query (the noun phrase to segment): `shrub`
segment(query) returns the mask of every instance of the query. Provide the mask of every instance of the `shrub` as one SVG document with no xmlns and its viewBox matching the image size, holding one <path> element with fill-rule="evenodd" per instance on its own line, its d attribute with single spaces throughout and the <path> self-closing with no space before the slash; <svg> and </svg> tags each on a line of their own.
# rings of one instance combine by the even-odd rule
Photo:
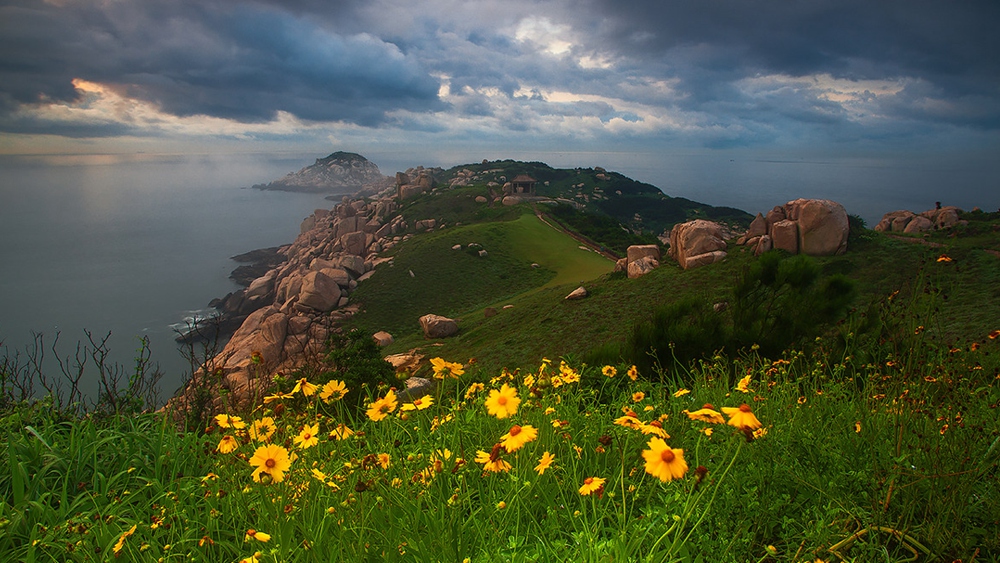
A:
<svg viewBox="0 0 1000 563">
<path fill-rule="evenodd" d="M 625 344 L 625 354 L 639 369 L 641 373 L 650 373 L 659 368 L 666 368 L 675 366 L 686 367 L 696 360 L 724 346 L 727 336 L 722 317 L 713 311 L 710 305 L 702 299 L 689 298 L 658 308 L 649 322 L 639 323 L 634 327 Z"/>
</svg>

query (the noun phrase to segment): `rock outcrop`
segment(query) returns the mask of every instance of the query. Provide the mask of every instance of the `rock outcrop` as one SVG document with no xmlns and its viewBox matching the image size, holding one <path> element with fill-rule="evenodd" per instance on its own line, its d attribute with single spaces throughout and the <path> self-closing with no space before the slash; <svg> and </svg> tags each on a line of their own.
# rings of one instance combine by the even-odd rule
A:
<svg viewBox="0 0 1000 563">
<path fill-rule="evenodd" d="M 430 314 L 420 317 L 419 322 L 426 338 L 437 339 L 450 337 L 457 333 L 459 329 L 456 321 L 449 318 L 433 314 Z"/>
<path fill-rule="evenodd" d="M 815 256 L 840 255 L 846 252 L 849 229 L 849 223 L 846 211 L 841 204 L 829 200 L 800 198 L 789 202 L 782 206 L 776 206 L 765 215 L 758 213 L 746 233 L 737 240 L 737 244 L 749 246 L 757 256 L 771 249 L 781 249 L 793 254 L 800 253 Z"/>
<path fill-rule="evenodd" d="M 626 257 L 620 260 L 616 265 L 616 270 L 624 270 L 630 279 L 637 278 L 650 272 L 660 266 L 661 255 L 660 248 L 656 245 L 632 245 L 627 248 L 626 253 Z"/>
<path fill-rule="evenodd" d="M 919 233 L 941 229 L 946 229 L 964 223 L 960 218 L 961 209 L 954 206 L 946 206 L 925 211 L 919 214 L 906 210 L 902 210 L 886 213 L 874 228 L 875 231 L 886 232 Z"/>
<path fill-rule="evenodd" d="M 268 388 L 273 373 L 293 369 L 322 357 L 329 336 L 339 323 L 357 312 L 357 306 L 350 304 L 350 296 L 360 280 L 371 273 L 376 263 L 378 251 L 390 248 L 400 240 L 407 224 L 396 213 L 396 203 L 393 199 L 355 200 L 345 199 L 331 210 L 319 209 L 303 221 L 300 234 L 292 244 L 279 248 L 285 259 L 277 266 L 251 282 L 246 290 L 235 292 L 226 298 L 245 318 L 221 352 L 208 360 L 207 364 L 171 402 L 175 406 L 193 401 L 202 388 L 207 388 L 216 404 L 223 389 L 228 392 L 227 400 L 231 406 L 261 399 L 258 393 Z M 210 410 L 222 406 L 212 403 Z"/>
<path fill-rule="evenodd" d="M 717 223 L 706 220 L 699 219 L 676 225 L 671 229 L 669 254 L 684 270 L 717 262 L 722 260 L 727 256 L 723 227 Z"/>
</svg>

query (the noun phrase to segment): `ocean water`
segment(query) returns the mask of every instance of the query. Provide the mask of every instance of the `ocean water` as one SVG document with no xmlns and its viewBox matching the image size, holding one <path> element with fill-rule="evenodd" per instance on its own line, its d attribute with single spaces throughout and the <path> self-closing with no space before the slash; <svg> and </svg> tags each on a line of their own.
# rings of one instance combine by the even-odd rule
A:
<svg viewBox="0 0 1000 563">
<path fill-rule="evenodd" d="M 289 243 L 297 236 L 301 220 L 318 208 L 334 205 L 319 195 L 255 190 L 246 187 L 273 179 L 312 163 L 311 158 L 245 156 L 207 157 L 134 155 L 127 157 L 90 156 L 80 157 L 0 157 L 0 332 L 8 353 L 23 352 L 33 341 L 33 333 L 43 334 L 49 371 L 58 371 L 54 352 L 48 349 L 59 332 L 59 356 L 75 355 L 77 341 L 86 341 L 85 329 L 102 338 L 110 331 L 111 360 L 131 364 L 141 336 L 149 337 L 153 360 L 164 370 L 163 394 L 172 394 L 190 368 L 174 341 L 176 328 L 195 315 L 208 315 L 207 302 L 239 287 L 227 278 L 236 264 L 229 257 L 250 250 Z"/>
</svg>

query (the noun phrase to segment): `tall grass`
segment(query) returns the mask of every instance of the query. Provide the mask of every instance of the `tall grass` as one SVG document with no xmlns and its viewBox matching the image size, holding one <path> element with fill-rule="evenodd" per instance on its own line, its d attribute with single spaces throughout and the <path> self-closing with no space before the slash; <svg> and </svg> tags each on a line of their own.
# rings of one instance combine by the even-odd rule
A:
<svg viewBox="0 0 1000 563">
<path fill-rule="evenodd" d="M 688 389 L 672 381 L 670 374 L 640 373 L 634 382 L 627 366 L 588 367 L 553 360 L 530 372 L 483 373 L 455 363 L 444 369 L 436 392 L 406 411 L 402 399 L 386 412 L 355 412 L 305 380 L 252 411 L 218 419 L 203 433 L 178 433 L 158 414 L 54 422 L 45 409 L 12 409 L 2 420 L 7 433 L 1 464 L 0 554 L 7 560 L 38 561 L 159 560 L 244 561 L 812 561 L 995 560 L 1000 557 L 997 408 L 1000 341 L 983 336 L 975 347 L 937 348 L 917 332 L 910 350 L 858 365 L 859 350 L 822 341 L 810 353 L 792 351 L 767 359 L 754 350 L 734 357 L 714 356 L 691 366 Z M 662 432 L 688 465 L 675 480 L 663 481 L 648 472 L 644 451 L 655 449 L 651 438 Z M 709 404 L 717 411 L 746 404 L 764 425 L 756 431 L 690 418 Z M 507 385 L 521 402 L 507 418 L 492 416 L 490 395 Z M 254 458 L 278 450 L 292 457 L 287 472 L 264 466 L 254 479 Z M 537 436 L 517 449 L 500 445 L 515 426 L 537 429 Z M 400 382 L 388 381 L 368 402 L 377 407 Z M 546 452 L 555 458 L 544 472 L 537 471 Z"/>
</svg>

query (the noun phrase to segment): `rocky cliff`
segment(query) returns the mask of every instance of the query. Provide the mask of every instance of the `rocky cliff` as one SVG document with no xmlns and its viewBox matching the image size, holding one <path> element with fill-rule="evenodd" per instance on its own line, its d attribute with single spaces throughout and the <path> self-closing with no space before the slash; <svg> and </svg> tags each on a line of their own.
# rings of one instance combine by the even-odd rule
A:
<svg viewBox="0 0 1000 563">
<path fill-rule="evenodd" d="M 397 212 L 397 204 L 393 197 L 363 200 L 345 198 L 331 210 L 318 209 L 301 223 L 300 234 L 293 243 L 278 250 L 286 259 L 251 282 L 248 288 L 238 293 L 240 309 L 248 314 L 220 354 L 206 359 L 205 364 L 166 406 L 175 412 L 184 413 L 193 408 L 205 412 L 218 412 L 222 407 L 223 396 L 230 407 L 258 403 L 277 372 L 289 371 L 321 357 L 330 332 L 358 310 L 350 301 L 351 292 L 385 259 L 377 256 L 405 238 L 407 224 Z"/>
<path fill-rule="evenodd" d="M 317 159 L 315 163 L 267 184 L 254 186 L 263 189 L 290 191 L 343 194 L 354 193 L 364 190 L 374 193 L 392 185 L 392 179 L 381 174 L 377 165 L 358 154 L 338 151 L 322 159 Z"/>
</svg>

